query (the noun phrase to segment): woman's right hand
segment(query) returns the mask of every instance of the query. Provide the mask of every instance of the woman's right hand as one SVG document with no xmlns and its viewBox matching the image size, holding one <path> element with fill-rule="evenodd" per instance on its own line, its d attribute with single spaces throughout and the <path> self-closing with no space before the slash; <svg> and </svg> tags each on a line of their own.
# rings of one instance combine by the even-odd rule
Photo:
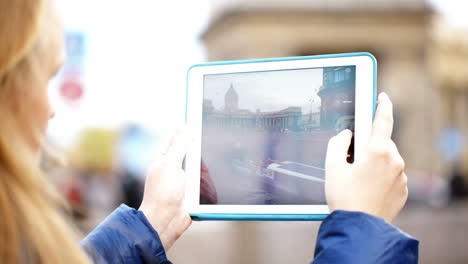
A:
<svg viewBox="0 0 468 264">
<path fill-rule="evenodd" d="M 408 196 L 407 177 L 404 171 L 404 161 L 400 155 L 395 144 L 391 139 L 393 124 L 392 104 L 389 98 L 385 93 L 380 93 L 379 101 L 369 142 L 363 157 L 351 164 L 347 162 L 347 152 L 351 142 L 352 133 L 348 130 L 343 131 L 329 140 L 326 162 L 326 180 L 325 184 L 326 196 L 330 212 L 337 210 L 358 211 L 370 214 L 384 219 L 390 222 L 396 217 L 406 202 Z"/>
</svg>

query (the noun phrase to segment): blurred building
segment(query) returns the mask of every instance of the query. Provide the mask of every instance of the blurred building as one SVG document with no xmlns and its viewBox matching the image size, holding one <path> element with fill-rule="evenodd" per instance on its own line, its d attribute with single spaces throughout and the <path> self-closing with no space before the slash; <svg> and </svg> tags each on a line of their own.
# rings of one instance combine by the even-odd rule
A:
<svg viewBox="0 0 468 264">
<path fill-rule="evenodd" d="M 463 164 L 467 176 L 468 94 L 468 34 L 451 30 L 439 22 L 436 15 L 426 0 L 313 0 L 217 0 L 211 2 L 211 20 L 202 37 L 209 61 L 248 59 L 368 51 L 374 54 L 378 61 L 378 90 L 387 92 L 394 102 L 395 124 L 394 138 L 407 164 L 407 172 L 410 179 L 421 178 L 426 182 L 419 192 L 425 194 L 419 199 L 427 203 L 427 194 L 438 185 L 445 185 L 443 180 L 435 181 L 433 176 L 449 176 L 454 164 Z M 313 251 L 318 223 L 296 223 L 276 222 L 270 223 L 229 222 L 216 225 L 209 223 L 195 224 L 170 254 L 176 261 L 206 263 L 231 263 L 306 263 L 313 258 Z M 467 263 L 468 255 L 466 248 L 466 230 L 468 223 L 468 203 L 458 203 L 446 208 L 430 208 L 414 204 L 410 210 L 404 210 L 395 224 L 420 240 L 420 263 Z M 202 235 L 205 242 L 202 246 L 195 245 Z M 312 114 L 304 113 L 302 120 L 312 119 Z M 314 120 L 319 121 L 319 113 L 313 113 Z M 198 252 L 184 255 L 185 251 Z M 216 244 L 217 250 L 211 250 Z"/>
<path fill-rule="evenodd" d="M 434 49 L 434 14 L 428 3 L 423 0 L 385 0 L 373 1 L 357 0 L 353 1 L 343 0 L 332 1 L 322 0 L 311 1 L 303 0 L 266 0 L 250 1 L 246 0 L 228 1 L 212 1 L 212 13 L 211 22 L 202 37 L 207 50 L 208 61 L 294 56 L 366 51 L 375 55 L 378 61 L 378 90 L 387 92 L 391 97 L 395 105 L 395 128 L 394 138 L 406 162 L 409 175 L 413 171 L 423 172 L 429 174 L 446 174 L 449 169 L 444 164 L 439 151 L 439 138 L 444 127 L 461 121 L 450 118 L 455 115 L 444 109 L 453 105 L 451 95 L 440 95 L 454 89 L 446 87 L 446 82 L 434 74 L 431 62 L 432 54 L 440 51 L 445 44 Z M 466 91 L 467 85 L 457 84 L 458 93 L 464 93 L 463 98 L 456 96 L 458 107 L 468 107 Z M 452 67 L 455 73 L 467 66 Z M 466 135 L 466 119 L 464 129 Z M 465 54 L 468 49 L 465 45 Z"/>
<path fill-rule="evenodd" d="M 337 124 L 341 124 L 340 119 L 348 118 L 354 121 L 354 116 L 355 108 L 354 110 L 355 94 L 355 67 L 328 67 L 323 69 L 323 84 L 320 88 L 318 94 L 321 99 L 320 114 L 321 112 L 321 126 L 325 128 L 338 128 Z M 354 127 L 347 127 L 349 128 L 354 130 Z"/>
<path fill-rule="evenodd" d="M 238 104 L 239 96 L 232 84 L 225 94 L 225 103 L 222 110 L 215 110 L 211 100 L 204 99 L 203 111 L 203 121 L 208 125 L 223 128 L 233 128 L 254 129 L 258 129 L 274 131 L 280 131 L 284 132 L 289 130 L 296 131 L 301 129 L 301 125 L 302 108 L 293 106 L 277 111 L 264 112 L 259 109 L 255 112 L 253 112 L 248 109 L 240 109 Z"/>
<path fill-rule="evenodd" d="M 447 131 L 447 127 L 455 129 L 461 138 L 458 140 L 453 140 L 453 146 L 448 146 L 447 153 L 448 157 L 444 159 L 450 163 L 458 163 L 459 167 L 463 170 L 465 177 L 468 176 L 468 120 L 467 116 L 468 110 L 468 30 L 462 29 L 452 28 L 439 20 L 435 19 L 434 23 L 431 47 L 430 62 L 433 75 L 438 85 L 438 95 L 442 102 L 441 109 L 439 114 L 442 118 L 443 131 Z"/>
</svg>

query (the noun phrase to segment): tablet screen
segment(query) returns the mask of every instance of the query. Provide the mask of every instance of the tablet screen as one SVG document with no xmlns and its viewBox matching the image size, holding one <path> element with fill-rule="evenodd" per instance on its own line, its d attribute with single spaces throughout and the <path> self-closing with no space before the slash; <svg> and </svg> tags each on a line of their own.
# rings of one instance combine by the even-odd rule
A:
<svg viewBox="0 0 468 264">
<path fill-rule="evenodd" d="M 351 66 L 333 67 L 204 75 L 203 92 L 203 115 L 201 155 L 202 159 L 202 177 L 200 204 L 247 205 L 290 205 L 325 204 L 324 179 L 324 165 L 328 140 L 342 129 L 348 128 L 354 131 L 356 66 Z M 202 189 L 208 184 L 209 190 Z M 217 199 L 205 199 L 211 196 Z"/>
</svg>

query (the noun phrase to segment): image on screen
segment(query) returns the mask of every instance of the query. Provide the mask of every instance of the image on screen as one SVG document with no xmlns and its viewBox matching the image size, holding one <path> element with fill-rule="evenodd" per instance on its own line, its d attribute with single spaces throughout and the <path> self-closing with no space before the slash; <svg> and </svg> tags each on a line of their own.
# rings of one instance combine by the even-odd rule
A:
<svg viewBox="0 0 468 264">
<path fill-rule="evenodd" d="M 347 128 L 354 131 L 355 94 L 355 66 L 333 67 L 205 75 L 203 87 L 203 117 L 201 154 L 202 162 L 201 171 L 200 204 L 245 205 L 290 205 L 325 204 L 324 181 L 324 165 L 328 140 L 342 130 Z"/>
</svg>

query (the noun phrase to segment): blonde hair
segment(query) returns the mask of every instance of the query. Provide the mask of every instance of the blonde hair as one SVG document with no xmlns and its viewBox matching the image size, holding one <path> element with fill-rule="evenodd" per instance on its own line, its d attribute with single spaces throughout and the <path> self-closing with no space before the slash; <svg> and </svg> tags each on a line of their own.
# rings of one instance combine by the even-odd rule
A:
<svg viewBox="0 0 468 264">
<path fill-rule="evenodd" d="M 88 258 L 80 249 L 74 233 L 63 216 L 61 201 L 63 201 L 50 185 L 40 171 L 36 156 L 25 134 L 31 135 L 40 142 L 41 133 L 33 111 L 22 100 L 31 94 L 32 89 L 38 89 L 36 81 L 50 78 L 40 71 L 50 54 L 51 39 L 55 37 L 51 31 L 51 0 L 0 0 L 0 190 L 0 259 L 2 263 L 88 263 Z"/>
</svg>

